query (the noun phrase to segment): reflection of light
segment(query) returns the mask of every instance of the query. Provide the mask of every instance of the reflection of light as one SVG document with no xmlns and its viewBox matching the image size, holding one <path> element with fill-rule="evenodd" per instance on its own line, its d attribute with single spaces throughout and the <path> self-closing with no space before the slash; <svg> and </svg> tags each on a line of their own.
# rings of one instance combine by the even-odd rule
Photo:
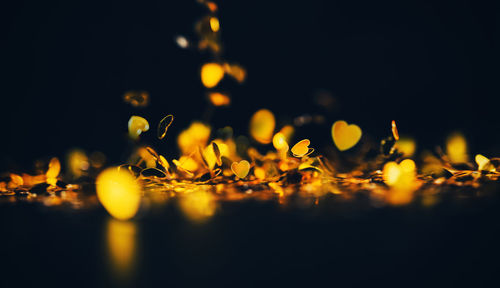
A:
<svg viewBox="0 0 500 288">
<path fill-rule="evenodd" d="M 220 24 L 218 18 L 214 17 L 211 17 L 210 20 L 210 26 L 213 32 L 218 32 L 220 28 Z"/>
<path fill-rule="evenodd" d="M 224 70 L 222 66 L 216 63 L 207 63 L 202 66 L 201 71 L 201 80 L 204 86 L 208 88 L 212 88 L 215 87 L 224 76 Z"/>
<path fill-rule="evenodd" d="M 215 197 L 209 192 L 201 190 L 187 193 L 181 198 L 179 202 L 181 209 L 187 218 L 193 221 L 197 222 L 201 222 L 208 219 L 215 214 L 216 206 Z"/>
<path fill-rule="evenodd" d="M 113 219 L 109 219 L 107 227 L 107 242 L 110 261 L 113 269 L 117 275 L 122 278 L 130 275 L 134 266 L 136 255 L 136 233 L 137 228 L 135 223 L 126 221 L 121 221 Z"/>
</svg>

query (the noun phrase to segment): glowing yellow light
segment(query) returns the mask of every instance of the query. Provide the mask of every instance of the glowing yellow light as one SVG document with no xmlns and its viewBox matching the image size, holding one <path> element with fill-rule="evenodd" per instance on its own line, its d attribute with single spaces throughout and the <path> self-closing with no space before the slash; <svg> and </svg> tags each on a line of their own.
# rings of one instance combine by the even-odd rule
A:
<svg viewBox="0 0 500 288">
<path fill-rule="evenodd" d="M 197 149 L 198 145 L 199 146 L 205 147 L 210 136 L 211 131 L 210 127 L 202 123 L 198 122 L 193 122 L 189 127 L 189 128 L 185 130 L 180 133 L 177 140 L 179 147 L 183 155 L 188 155 Z"/>
<path fill-rule="evenodd" d="M 457 132 L 452 134 L 447 138 L 446 145 L 446 153 L 449 159 L 453 163 L 464 163 L 468 161 L 467 143 L 465 137 L 460 133 Z"/>
<path fill-rule="evenodd" d="M 107 245 L 112 266 L 118 277 L 122 278 L 130 275 L 131 271 L 134 266 L 136 255 L 136 227 L 135 223 L 116 220 L 114 219 L 109 219 L 107 227 Z"/>
<path fill-rule="evenodd" d="M 223 67 L 219 64 L 215 63 L 207 63 L 202 66 L 201 71 L 201 80 L 204 86 L 208 88 L 212 88 L 216 86 L 222 79 L 224 76 L 224 71 Z"/>
<path fill-rule="evenodd" d="M 160 140 L 164 138 L 166 134 L 168 129 L 171 125 L 174 119 L 174 116 L 172 115 L 166 115 L 159 123 L 157 132 L 157 136 Z"/>
<path fill-rule="evenodd" d="M 291 139 L 295 131 L 294 132 L 294 127 L 290 125 L 284 125 L 280 131 L 284 136 L 287 143 L 290 142 Z"/>
<path fill-rule="evenodd" d="M 246 78 L 246 74 L 247 74 L 245 69 L 239 65 L 233 64 L 224 63 L 224 68 L 225 72 L 237 81 L 237 82 L 242 83 L 244 82 Z"/>
<path fill-rule="evenodd" d="M 254 170 L 254 174 L 257 179 L 264 180 L 266 178 L 266 174 L 265 169 L 264 169 L 260 167 L 256 167 Z"/>
<path fill-rule="evenodd" d="M 244 160 L 243 160 L 239 162 L 233 162 L 231 166 L 231 169 L 235 175 L 239 178 L 243 179 L 244 178 L 248 175 L 250 168 L 250 164 L 248 161 Z"/>
<path fill-rule="evenodd" d="M 226 94 L 225 94 L 218 92 L 211 92 L 208 94 L 210 102 L 215 106 L 226 106 L 230 105 L 231 101 L 230 97 Z"/>
<path fill-rule="evenodd" d="M 22 186 L 24 183 L 23 177 L 22 177 L 19 175 L 12 173 L 10 173 L 10 178 L 11 180 L 9 184 L 14 187 Z"/>
<path fill-rule="evenodd" d="M 133 139 L 137 139 L 142 132 L 145 132 L 149 130 L 149 125 L 148 121 L 144 118 L 139 116 L 131 116 L 131 117 L 128 122 L 128 124 L 129 136 Z"/>
<path fill-rule="evenodd" d="M 141 200 L 140 187 L 136 180 L 130 173 L 113 167 L 114 168 L 109 168 L 100 173 L 96 180 L 96 188 L 98 199 L 111 216 L 120 220 L 126 220 L 134 217 L 138 210 Z"/>
<path fill-rule="evenodd" d="M 250 121 L 250 135 L 257 141 L 262 144 L 269 144 L 271 141 L 273 136 L 275 125 L 275 118 L 272 112 L 266 109 L 262 109 L 255 112 Z"/>
<path fill-rule="evenodd" d="M 300 141 L 293 146 L 291 150 L 292 154 L 296 157 L 303 157 L 313 152 L 315 150 L 314 149 L 307 147 L 310 145 L 310 141 L 309 139 L 305 139 Z"/>
<path fill-rule="evenodd" d="M 175 39 L 176 42 L 178 46 L 184 49 L 185 49 L 189 47 L 189 41 L 183 36 L 177 36 Z"/>
<path fill-rule="evenodd" d="M 478 154 L 475 156 L 475 160 L 478 166 L 478 171 L 496 172 L 496 168 L 494 166 L 488 158 L 480 154 Z"/>
<path fill-rule="evenodd" d="M 215 214 L 217 206 L 215 197 L 209 192 L 201 190 L 200 190 L 184 194 L 179 200 L 179 202 L 181 209 L 187 218 L 195 222 L 201 222 L 206 220 Z"/>
<path fill-rule="evenodd" d="M 216 17 L 210 17 L 210 27 L 213 32 L 218 32 L 220 28 L 220 26 L 219 19 Z"/>
<path fill-rule="evenodd" d="M 288 150 L 289 148 L 289 146 L 286 140 L 286 138 L 284 134 L 280 132 L 279 132 L 275 134 L 273 138 L 273 146 L 274 146 L 276 150 L 280 151 L 281 150 Z"/>
<path fill-rule="evenodd" d="M 83 172 L 88 170 L 90 165 L 89 160 L 85 152 L 81 150 L 76 149 L 69 152 L 67 158 L 67 166 L 69 169 L 69 171 L 74 178 L 78 178 L 78 177 L 82 176 Z"/>
<path fill-rule="evenodd" d="M 148 105 L 149 103 L 149 96 L 148 92 L 144 91 L 129 91 L 125 93 L 123 97 L 124 101 L 130 104 L 135 107 L 144 107 Z"/>
<path fill-rule="evenodd" d="M 395 146 L 399 152 L 403 153 L 404 158 L 405 157 L 412 157 L 414 154 L 416 150 L 416 143 L 414 139 L 405 137 L 401 137 L 396 143 Z"/>
<path fill-rule="evenodd" d="M 356 145 L 362 136 L 362 132 L 359 126 L 352 124 L 348 125 L 347 121 L 340 120 L 335 122 L 332 126 L 331 132 L 333 140 L 335 144 L 340 151 L 344 151 L 349 149 Z"/>
<path fill-rule="evenodd" d="M 46 173 L 47 180 L 45 181 L 49 184 L 53 186 L 55 186 L 57 182 L 57 177 L 59 174 L 61 169 L 61 165 L 59 159 L 54 157 L 55 158 L 52 158 L 49 164 L 48 169 Z"/>
<path fill-rule="evenodd" d="M 389 162 L 384 165 L 383 172 L 383 178 L 386 184 L 391 187 L 391 189 L 388 194 L 388 202 L 395 205 L 401 205 L 409 203 L 413 198 L 413 193 L 416 189 L 418 187 L 418 183 L 416 181 L 416 166 L 413 160 L 409 159 L 405 159 L 399 164 L 393 162 Z"/>
<path fill-rule="evenodd" d="M 173 162 L 176 166 L 184 170 L 188 170 L 189 172 L 193 172 L 197 170 L 199 166 L 198 167 L 198 163 L 195 160 L 188 156 L 181 156 L 178 161 L 174 159 Z"/>
<path fill-rule="evenodd" d="M 399 135 L 396 124 L 395 120 L 392 120 L 391 125 L 393 136 L 396 141 L 399 140 Z"/>
</svg>

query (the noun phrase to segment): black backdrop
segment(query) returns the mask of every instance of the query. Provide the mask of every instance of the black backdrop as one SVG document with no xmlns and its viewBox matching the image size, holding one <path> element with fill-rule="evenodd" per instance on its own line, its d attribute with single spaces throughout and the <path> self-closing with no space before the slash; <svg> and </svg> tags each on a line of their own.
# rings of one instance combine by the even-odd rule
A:
<svg viewBox="0 0 500 288">
<path fill-rule="evenodd" d="M 226 58 L 247 67 L 248 75 L 245 85 L 239 86 L 225 80 L 225 88 L 233 93 L 233 106 L 218 110 L 213 119 L 216 128 L 232 124 L 237 134 L 246 134 L 249 116 L 258 108 L 271 108 L 283 122 L 301 114 L 322 111 L 314 104 L 313 95 L 324 89 L 336 97 L 336 109 L 328 113 L 325 126 L 303 128 L 298 134 L 311 138 L 318 145 L 332 145 L 329 133 L 331 122 L 341 118 L 360 124 L 365 133 L 377 138 L 387 135 L 390 120 L 397 119 L 400 133 L 415 135 L 420 146 L 431 149 L 443 143 L 446 133 L 460 128 L 471 141 L 472 151 L 494 156 L 500 142 L 497 100 L 500 90 L 498 83 L 498 3 L 474 1 L 223 1 L 220 5 L 220 17 Z M 62 155 L 72 147 L 104 151 L 114 163 L 123 159 L 128 117 L 133 114 L 145 115 L 153 126 L 168 112 L 177 117 L 169 135 L 175 135 L 192 120 L 200 118 L 207 105 L 198 74 L 201 63 L 210 59 L 208 55 L 178 48 L 173 41 L 175 35 L 193 36 L 193 22 L 206 12 L 194 1 L 13 1 L 2 9 L 2 63 L 0 120 L 2 131 L 1 170 L 17 168 L 28 169 L 36 158 Z M 135 111 L 121 100 L 124 91 L 132 89 L 148 90 L 152 98 L 150 107 Z M 161 144 L 154 141 L 154 132 L 143 137 L 171 157 L 176 155 L 174 137 Z"/>
</svg>

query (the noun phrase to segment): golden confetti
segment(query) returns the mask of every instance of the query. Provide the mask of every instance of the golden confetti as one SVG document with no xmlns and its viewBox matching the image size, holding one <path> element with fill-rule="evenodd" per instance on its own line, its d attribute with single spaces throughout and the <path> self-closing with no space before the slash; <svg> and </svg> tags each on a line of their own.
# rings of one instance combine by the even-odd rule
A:
<svg viewBox="0 0 500 288">
<path fill-rule="evenodd" d="M 250 168 L 250 164 L 248 161 L 244 160 L 243 160 L 239 162 L 233 162 L 231 166 L 231 169 L 236 176 L 241 179 L 243 179 L 248 175 Z"/>
<path fill-rule="evenodd" d="M 59 159 L 54 157 L 50 160 L 47 172 L 46 173 L 47 180 L 45 181 L 49 184 L 53 186 L 55 186 L 57 182 L 57 177 L 59 174 L 61 169 L 61 165 Z"/>
<path fill-rule="evenodd" d="M 252 117 L 250 121 L 250 135 L 258 142 L 262 144 L 269 144 L 272 140 L 275 127 L 275 118 L 272 112 L 266 109 L 261 109 L 256 112 Z"/>
<path fill-rule="evenodd" d="M 134 139 L 134 140 L 138 138 L 141 133 L 149 130 L 149 125 L 148 121 L 144 118 L 139 116 L 131 116 L 131 117 L 128 122 L 128 126 L 129 134 L 130 138 Z"/>
<path fill-rule="evenodd" d="M 229 106 L 231 102 L 231 98 L 226 94 L 219 92 L 209 92 L 208 95 L 208 97 L 213 106 Z"/>
<path fill-rule="evenodd" d="M 455 132 L 448 137 L 446 143 L 446 153 L 449 159 L 453 163 L 463 163 L 467 162 L 469 158 L 467 148 L 467 142 L 464 136 L 460 132 Z"/>
<path fill-rule="evenodd" d="M 209 22 L 210 24 L 211 30 L 214 32 L 218 32 L 220 28 L 220 26 L 219 19 L 216 17 L 211 17 Z"/>
<path fill-rule="evenodd" d="M 214 87 L 223 79 L 224 75 L 224 70 L 222 66 L 220 64 L 216 63 L 207 63 L 202 66 L 201 71 L 201 80 L 204 86 L 208 88 L 212 88 Z"/>
<path fill-rule="evenodd" d="M 412 138 L 404 137 L 400 137 L 398 141 L 396 142 L 395 146 L 398 151 L 403 154 L 404 157 L 412 157 L 414 154 L 416 150 L 416 143 L 414 139 Z"/>
<path fill-rule="evenodd" d="M 189 41 L 183 36 L 180 35 L 175 38 L 175 41 L 179 47 L 185 49 L 189 47 L 190 45 Z"/>
<path fill-rule="evenodd" d="M 171 125 L 174 119 L 174 116 L 172 115 L 166 115 L 159 123 L 157 132 L 157 136 L 160 140 L 164 138 L 166 134 L 168 129 Z"/>
<path fill-rule="evenodd" d="M 496 172 L 496 170 L 494 166 L 488 158 L 480 154 L 477 154 L 475 157 L 475 162 L 477 163 L 478 167 L 478 171 Z"/>
<path fill-rule="evenodd" d="M 344 151 L 349 149 L 356 145 L 362 136 L 362 132 L 358 125 L 352 124 L 348 125 L 348 123 L 342 120 L 340 120 L 335 122 L 332 126 L 331 132 L 333 140 L 335 144 L 340 151 Z"/>
<path fill-rule="evenodd" d="M 125 93 L 123 97 L 124 101 L 130 104 L 135 107 L 146 107 L 149 103 L 149 93 L 145 91 L 129 91 Z"/>
<path fill-rule="evenodd" d="M 399 135 L 396 124 L 395 120 L 392 120 L 391 125 L 392 132 L 393 136 L 396 141 L 399 140 Z"/>
<path fill-rule="evenodd" d="M 121 171 L 114 167 L 107 169 L 100 173 L 96 180 L 96 190 L 98 198 L 100 202 L 112 217 L 121 220 L 126 220 L 134 217 L 137 212 L 138 211 L 141 199 L 141 188 L 132 175 L 122 170 Z"/>
<path fill-rule="evenodd" d="M 304 139 L 295 144 L 292 148 L 291 151 L 294 157 L 303 157 L 310 154 L 315 150 L 313 149 L 308 147 L 310 144 L 310 140 L 308 139 Z"/>
<path fill-rule="evenodd" d="M 181 197 L 179 203 L 182 211 L 187 218 L 192 221 L 197 222 L 201 222 L 205 221 L 214 215 L 217 207 L 216 199 L 211 193 L 203 190 L 194 190 L 196 191 L 186 193 Z"/>
</svg>

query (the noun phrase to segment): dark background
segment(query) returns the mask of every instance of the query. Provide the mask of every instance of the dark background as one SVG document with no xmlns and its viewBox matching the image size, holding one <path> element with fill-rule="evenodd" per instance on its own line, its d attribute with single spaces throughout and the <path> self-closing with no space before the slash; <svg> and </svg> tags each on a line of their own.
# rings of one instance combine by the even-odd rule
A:
<svg viewBox="0 0 500 288">
<path fill-rule="evenodd" d="M 432 149 L 442 144 L 448 132 L 461 129 L 471 142 L 471 151 L 492 157 L 498 150 L 500 139 L 497 100 L 500 90 L 498 83 L 498 5 L 493 1 L 263 1 L 225 1 L 219 5 L 226 60 L 241 63 L 248 70 L 248 79 L 242 87 L 227 79 L 221 85 L 233 95 L 233 106 L 215 111 L 212 122 L 216 128 L 233 125 L 236 134 L 246 134 L 249 117 L 257 109 L 265 107 L 273 110 L 282 124 L 304 113 L 322 112 L 328 119 L 323 126 L 303 127 L 297 135 L 312 138 L 314 146 L 333 145 L 330 136 L 330 125 L 340 118 L 359 124 L 366 135 L 379 139 L 388 135 L 390 120 L 396 119 L 401 134 L 415 135 L 420 148 Z M 114 162 L 122 161 L 125 155 L 127 122 L 132 114 L 146 116 L 153 129 L 142 138 L 172 158 L 176 156 L 174 137 L 194 119 L 200 119 L 206 108 L 205 91 L 199 80 L 199 67 L 211 55 L 178 48 L 172 39 L 179 34 L 194 39 L 193 22 L 206 14 L 206 9 L 194 1 L 13 1 L 2 8 L 2 63 L 0 120 L 2 131 L 1 169 L 29 169 L 34 159 L 41 157 L 62 156 L 72 147 L 103 151 Z M 123 92 L 134 89 L 150 91 L 151 107 L 137 111 L 122 101 Z M 167 113 L 173 113 L 176 118 L 165 143 L 154 141 L 156 124 Z M 335 109 L 327 111 L 315 106 L 313 96 L 319 91 L 328 91 L 336 98 Z"/>
</svg>

